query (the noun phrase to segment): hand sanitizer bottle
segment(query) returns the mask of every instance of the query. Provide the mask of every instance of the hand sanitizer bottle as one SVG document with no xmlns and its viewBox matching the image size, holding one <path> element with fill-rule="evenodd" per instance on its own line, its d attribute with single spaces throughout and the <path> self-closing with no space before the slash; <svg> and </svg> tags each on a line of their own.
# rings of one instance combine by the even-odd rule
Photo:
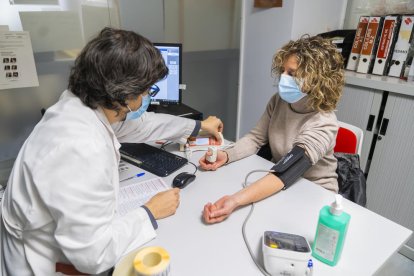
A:
<svg viewBox="0 0 414 276">
<path fill-rule="evenodd" d="M 329 265 L 334 266 L 336 265 L 340 258 L 350 220 L 350 215 L 344 212 L 343 213 L 342 198 L 338 193 L 335 197 L 335 201 L 329 206 L 325 206 L 321 209 L 314 242 L 312 248 L 312 255 L 319 260 Z"/>
</svg>

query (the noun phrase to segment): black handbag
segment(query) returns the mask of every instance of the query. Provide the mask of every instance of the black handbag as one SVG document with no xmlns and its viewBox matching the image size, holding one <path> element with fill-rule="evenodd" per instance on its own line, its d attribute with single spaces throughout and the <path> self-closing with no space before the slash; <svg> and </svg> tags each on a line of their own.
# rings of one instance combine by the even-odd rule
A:
<svg viewBox="0 0 414 276">
<path fill-rule="evenodd" d="M 334 153 L 334 155 L 338 161 L 338 166 L 336 171 L 338 175 L 338 180 L 339 192 L 343 197 L 348 199 L 362 206 L 366 207 L 366 179 L 364 174 L 360 167 L 360 162 L 358 154 Z"/>
</svg>

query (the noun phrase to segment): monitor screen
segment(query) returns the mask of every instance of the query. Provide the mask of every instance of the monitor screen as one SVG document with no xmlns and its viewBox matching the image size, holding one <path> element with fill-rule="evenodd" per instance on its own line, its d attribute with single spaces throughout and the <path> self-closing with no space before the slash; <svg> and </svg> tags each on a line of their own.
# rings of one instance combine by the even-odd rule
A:
<svg viewBox="0 0 414 276">
<path fill-rule="evenodd" d="M 180 88 L 181 80 L 181 64 L 182 44 L 170 43 L 154 43 L 154 46 L 159 49 L 169 70 L 168 76 L 164 79 L 155 84 L 160 88 L 160 90 L 157 95 L 151 99 L 151 104 L 155 105 L 159 104 L 166 105 L 173 104 L 177 104 L 181 103 L 181 92 Z"/>
</svg>

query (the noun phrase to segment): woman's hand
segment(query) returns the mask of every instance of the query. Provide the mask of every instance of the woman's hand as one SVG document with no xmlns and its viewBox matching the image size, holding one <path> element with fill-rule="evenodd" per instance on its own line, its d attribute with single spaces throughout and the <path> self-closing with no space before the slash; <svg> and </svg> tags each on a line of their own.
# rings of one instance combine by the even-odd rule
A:
<svg viewBox="0 0 414 276">
<path fill-rule="evenodd" d="M 203 215 L 204 221 L 209 224 L 216 223 L 223 221 L 225 219 L 239 206 L 237 202 L 234 198 L 234 196 L 224 196 L 213 204 L 212 203 L 208 203 L 204 206 Z"/>
<path fill-rule="evenodd" d="M 215 137 L 219 144 L 223 143 L 222 142 L 221 139 L 222 141 L 221 135 L 218 133 L 223 131 L 223 124 L 221 120 L 215 116 L 209 116 L 208 118 L 202 121 L 201 122 L 201 129 L 207 132 Z"/>
<path fill-rule="evenodd" d="M 200 167 L 204 170 L 216 170 L 220 167 L 224 165 L 228 160 L 228 156 L 226 152 L 219 150 L 217 152 L 217 158 L 215 162 L 211 163 L 208 161 L 207 160 L 207 156 L 211 156 L 213 154 L 209 152 L 208 151 L 199 161 Z"/>
</svg>

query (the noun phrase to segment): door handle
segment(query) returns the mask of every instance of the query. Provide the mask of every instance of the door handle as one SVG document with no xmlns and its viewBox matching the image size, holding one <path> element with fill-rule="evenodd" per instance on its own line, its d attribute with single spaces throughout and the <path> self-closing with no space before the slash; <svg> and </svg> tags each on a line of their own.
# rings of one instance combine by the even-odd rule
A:
<svg viewBox="0 0 414 276">
<path fill-rule="evenodd" d="M 389 119 L 385 118 L 384 118 L 382 122 L 381 127 L 379 133 L 381 135 L 385 136 L 386 134 L 387 128 L 389 123 Z"/>
<path fill-rule="evenodd" d="M 369 115 L 369 117 L 366 129 L 368 131 L 372 131 L 375 119 L 375 115 Z"/>
</svg>

